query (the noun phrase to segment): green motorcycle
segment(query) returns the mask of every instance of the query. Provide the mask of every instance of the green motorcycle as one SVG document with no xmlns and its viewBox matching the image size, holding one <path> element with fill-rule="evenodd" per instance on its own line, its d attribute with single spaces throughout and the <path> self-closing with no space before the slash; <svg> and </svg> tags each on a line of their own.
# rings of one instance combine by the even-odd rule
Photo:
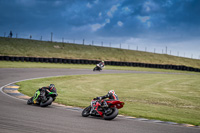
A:
<svg viewBox="0 0 200 133">
<path fill-rule="evenodd" d="M 49 92 L 45 90 L 40 90 L 40 89 L 36 91 L 34 96 L 30 98 L 27 102 L 28 105 L 34 104 L 38 105 L 42 107 L 45 107 L 52 104 L 52 103 L 56 98 L 58 95 L 56 92 Z"/>
</svg>

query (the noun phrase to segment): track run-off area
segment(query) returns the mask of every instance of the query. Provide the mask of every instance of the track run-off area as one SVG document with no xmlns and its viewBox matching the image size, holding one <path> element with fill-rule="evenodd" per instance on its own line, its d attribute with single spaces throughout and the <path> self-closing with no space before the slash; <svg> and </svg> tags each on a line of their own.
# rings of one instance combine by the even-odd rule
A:
<svg viewBox="0 0 200 133">
<path fill-rule="evenodd" d="M 1 89 L 0 96 L 0 133 L 31 133 L 35 132 L 42 133 L 80 133 L 100 133 L 104 132 L 109 133 L 200 133 L 200 128 L 182 126 L 171 123 L 154 122 L 150 121 L 135 119 L 127 118 L 129 117 L 120 116 L 111 121 L 106 121 L 101 118 L 91 117 L 85 118 L 81 116 L 81 110 L 66 109 L 65 107 L 61 107 L 53 105 L 45 108 L 43 108 L 36 106 L 29 106 L 26 104 L 26 100 L 16 98 L 8 95 L 3 92 L 2 88 L 8 84 L 24 80 L 36 78 L 69 75 L 94 74 L 124 73 L 153 73 L 166 74 L 163 72 L 150 72 L 128 71 L 108 70 L 104 70 L 101 72 L 94 72 L 90 70 L 86 69 L 54 69 L 32 68 L 0 68 L 0 85 Z M 173 74 L 179 74 L 177 73 L 170 73 Z"/>
</svg>

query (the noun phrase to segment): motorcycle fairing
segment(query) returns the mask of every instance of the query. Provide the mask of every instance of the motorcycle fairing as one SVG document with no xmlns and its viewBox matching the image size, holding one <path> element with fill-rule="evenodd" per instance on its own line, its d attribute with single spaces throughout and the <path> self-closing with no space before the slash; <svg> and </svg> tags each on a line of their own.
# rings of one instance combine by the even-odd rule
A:
<svg viewBox="0 0 200 133">
<path fill-rule="evenodd" d="M 94 100 L 93 100 L 91 104 L 94 109 L 95 110 L 96 110 L 99 115 L 103 117 L 103 113 L 102 112 L 98 110 L 100 106 L 100 103 L 98 101 Z"/>
<path fill-rule="evenodd" d="M 118 109 L 122 108 L 124 106 L 124 102 L 123 102 L 116 100 L 110 100 L 106 101 L 110 108 L 115 107 Z"/>
<path fill-rule="evenodd" d="M 37 92 L 36 90 L 33 100 L 34 104 L 35 103 L 37 99 L 40 94 L 40 93 L 39 89 Z"/>
</svg>

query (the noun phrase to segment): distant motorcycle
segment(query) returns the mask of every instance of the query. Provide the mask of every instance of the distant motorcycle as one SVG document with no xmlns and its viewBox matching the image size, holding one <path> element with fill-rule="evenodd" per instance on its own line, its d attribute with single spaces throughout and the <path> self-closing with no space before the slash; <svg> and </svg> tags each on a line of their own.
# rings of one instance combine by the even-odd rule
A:
<svg viewBox="0 0 200 133">
<path fill-rule="evenodd" d="M 101 71 L 103 67 L 104 66 L 102 66 L 98 64 L 96 64 L 96 67 L 92 70 L 95 71 Z"/>
<path fill-rule="evenodd" d="M 122 102 L 118 100 L 102 100 L 101 102 L 106 102 L 107 106 L 105 107 L 103 107 L 100 105 L 100 101 L 94 99 L 91 101 L 91 105 L 85 108 L 82 112 L 82 116 L 84 117 L 88 117 L 89 115 L 94 116 L 100 116 L 106 120 L 111 120 L 115 118 L 118 114 L 118 109 L 122 108 L 124 106 L 124 102 Z"/>
<path fill-rule="evenodd" d="M 54 92 L 50 92 L 48 93 L 47 91 L 43 91 L 37 90 L 34 96 L 27 101 L 28 106 L 29 105 L 34 104 L 38 105 L 42 107 L 45 107 L 52 104 L 52 103 L 56 98 L 58 94 Z"/>
</svg>

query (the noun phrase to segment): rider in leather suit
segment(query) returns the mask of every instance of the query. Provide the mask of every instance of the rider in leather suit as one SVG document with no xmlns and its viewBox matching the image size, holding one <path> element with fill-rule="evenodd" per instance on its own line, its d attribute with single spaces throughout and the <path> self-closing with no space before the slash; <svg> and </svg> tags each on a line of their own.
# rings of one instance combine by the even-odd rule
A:
<svg viewBox="0 0 200 133">
<path fill-rule="evenodd" d="M 104 99 L 108 98 L 110 100 L 119 100 L 118 96 L 116 95 L 114 90 L 111 90 L 108 92 L 109 93 L 103 96 L 97 97 L 94 99 L 102 101 L 100 100 Z M 107 107 L 108 106 L 106 102 L 105 103 L 105 99 L 104 102 L 99 103 L 101 104 L 101 107 Z"/>
</svg>

